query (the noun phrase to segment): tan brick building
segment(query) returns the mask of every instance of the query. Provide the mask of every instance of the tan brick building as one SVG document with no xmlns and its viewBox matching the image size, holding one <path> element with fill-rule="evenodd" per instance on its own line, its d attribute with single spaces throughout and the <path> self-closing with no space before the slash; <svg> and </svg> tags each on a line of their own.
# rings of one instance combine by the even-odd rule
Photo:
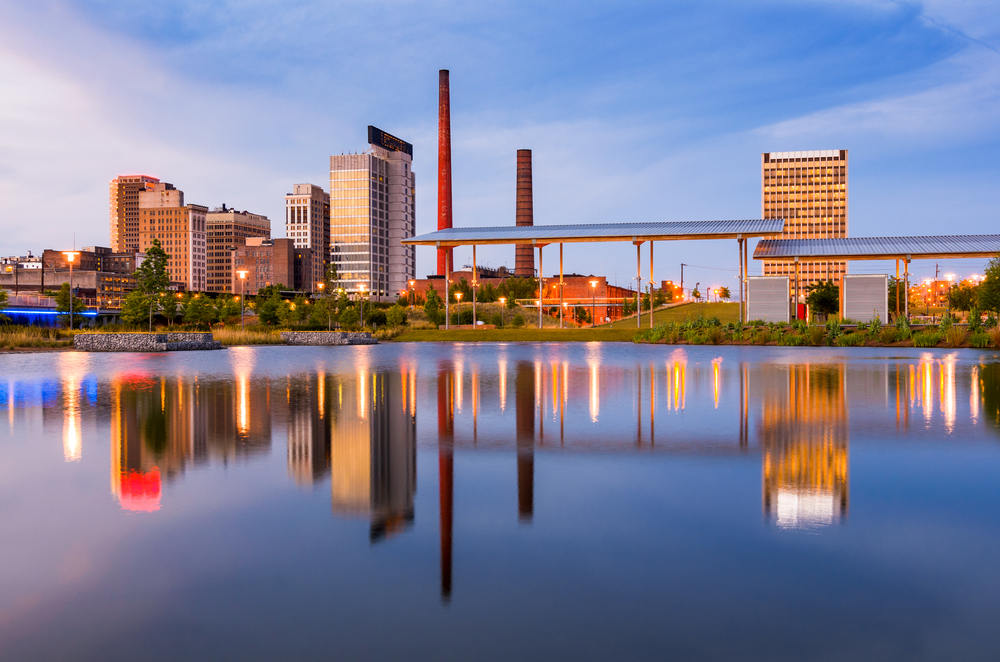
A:
<svg viewBox="0 0 1000 662">
<path fill-rule="evenodd" d="M 169 256 L 167 268 L 171 281 L 182 283 L 190 291 L 205 291 L 207 278 L 206 257 L 206 216 L 209 209 L 200 205 L 185 205 L 183 192 L 168 183 L 156 183 L 139 193 L 139 249 L 145 253 L 153 244 L 156 238 Z"/>
<path fill-rule="evenodd" d="M 234 281 L 233 264 L 233 251 L 245 245 L 247 238 L 271 239 L 271 222 L 266 216 L 227 208 L 224 204 L 206 215 L 207 267 L 208 273 L 206 291 L 222 293 L 233 292 L 232 285 Z"/>
<path fill-rule="evenodd" d="M 324 280 L 327 266 L 330 258 L 330 196 L 321 187 L 311 184 L 295 184 L 292 193 L 285 195 L 286 211 L 286 236 L 292 239 L 297 250 L 308 249 L 313 258 L 311 262 L 311 273 L 305 277 L 313 283 Z"/>
<path fill-rule="evenodd" d="M 122 253 L 137 250 L 140 242 L 139 231 L 140 226 L 139 193 L 160 182 L 158 178 L 142 175 L 123 175 L 112 179 L 109 185 L 110 235 L 111 252 Z"/>
<path fill-rule="evenodd" d="M 781 152 L 763 153 L 761 158 L 762 188 L 762 219 L 785 218 L 784 232 L 775 238 L 794 239 L 839 238 L 848 236 L 848 150 L 821 150 L 815 151 Z M 831 280 L 838 284 L 848 268 L 845 261 L 811 261 L 799 263 L 800 293 L 804 294 L 808 286 L 822 281 Z M 795 264 L 789 261 L 775 262 L 764 261 L 763 276 L 790 276 L 790 287 L 794 287 Z"/>
</svg>

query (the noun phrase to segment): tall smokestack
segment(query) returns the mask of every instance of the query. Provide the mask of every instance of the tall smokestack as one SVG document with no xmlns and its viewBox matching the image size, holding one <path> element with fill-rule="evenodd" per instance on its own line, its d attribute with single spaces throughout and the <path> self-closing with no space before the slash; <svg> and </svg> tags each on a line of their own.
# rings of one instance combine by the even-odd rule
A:
<svg viewBox="0 0 1000 662">
<path fill-rule="evenodd" d="M 450 229 L 453 225 L 452 204 L 451 132 L 450 119 L 450 92 L 449 71 L 444 69 L 439 71 L 439 137 L 438 194 L 438 230 Z M 439 248 L 437 254 L 437 274 L 447 276 L 446 271 L 448 264 L 454 270 L 453 248 Z"/>
<path fill-rule="evenodd" d="M 533 226 L 532 158 L 530 149 L 522 149 L 517 151 L 517 178 L 516 201 L 516 226 Z M 518 244 L 515 248 L 515 276 L 534 278 L 534 253 L 531 245 Z"/>
</svg>

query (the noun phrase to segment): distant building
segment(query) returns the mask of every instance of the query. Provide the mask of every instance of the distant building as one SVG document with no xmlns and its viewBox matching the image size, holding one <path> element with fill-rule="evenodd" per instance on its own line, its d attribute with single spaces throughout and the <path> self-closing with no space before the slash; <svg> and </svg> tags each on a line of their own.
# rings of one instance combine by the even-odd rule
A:
<svg viewBox="0 0 1000 662">
<path fill-rule="evenodd" d="M 315 283 L 323 282 L 330 257 L 331 236 L 330 231 L 330 197 L 321 187 L 310 184 L 295 184 L 292 193 L 285 196 L 286 214 L 286 236 L 293 241 L 296 249 L 309 249 L 314 259 L 311 261 L 312 271 L 305 277 L 310 281 L 310 287 L 302 289 L 312 292 Z"/>
<path fill-rule="evenodd" d="M 412 170 L 412 145 L 369 125 L 368 136 L 371 149 L 362 154 L 332 156 L 330 162 L 331 261 L 337 268 L 339 280 L 337 285 L 349 293 L 367 292 L 380 301 L 395 298 L 415 275 L 416 254 L 415 247 L 401 245 L 400 240 L 414 236 L 415 179 Z"/>
<path fill-rule="evenodd" d="M 206 253 L 206 223 L 207 207 L 199 205 L 185 205 L 183 192 L 168 183 L 155 183 L 139 193 L 139 249 L 145 253 L 153 244 L 154 239 L 158 240 L 169 256 L 167 270 L 171 280 L 183 283 L 187 289 L 194 291 L 205 291 L 207 276 Z"/>
<path fill-rule="evenodd" d="M 207 292 L 225 293 L 234 292 L 231 288 L 234 281 L 233 264 L 233 251 L 245 245 L 246 239 L 252 237 L 270 239 L 271 235 L 270 220 L 265 216 L 248 212 L 229 209 L 224 204 L 206 215 L 207 270 L 208 274 L 206 288 Z"/>
<path fill-rule="evenodd" d="M 135 288 L 133 274 L 144 258 L 144 254 L 136 252 L 115 253 L 108 247 L 91 246 L 79 250 L 74 262 L 72 286 L 78 297 L 85 300 L 88 304 L 108 308 L 120 307 L 122 299 Z M 41 257 L 31 264 L 38 265 L 29 269 L 19 268 L 9 265 L 0 270 L 0 286 L 17 294 L 57 290 L 65 283 L 69 283 L 69 263 L 64 252 L 45 248 Z M 183 285 L 175 284 L 173 289 L 184 289 Z"/>
<path fill-rule="evenodd" d="M 803 239 L 840 238 L 848 236 L 848 150 L 822 150 L 818 151 L 776 152 L 762 153 L 762 219 L 785 218 L 784 232 L 776 237 L 782 239 Z M 800 294 L 804 295 L 807 287 L 828 280 L 838 284 L 847 270 L 847 261 L 823 261 L 799 261 Z M 764 261 L 763 276 L 790 276 L 790 284 L 794 282 L 795 263 L 790 261 L 772 262 Z"/>
<path fill-rule="evenodd" d="M 297 283 L 295 275 L 296 253 L 292 240 L 279 238 L 271 240 L 258 237 L 246 238 L 246 244 L 233 252 L 233 271 L 232 292 L 237 293 L 244 292 L 246 296 L 256 295 L 260 289 L 273 285 L 281 285 L 290 290 L 298 290 L 301 283 Z M 242 286 L 238 274 L 241 269 L 248 272 Z M 311 270 L 311 265 L 307 265 L 299 269 Z M 309 258 L 303 249 L 303 256 L 300 260 Z"/>
<path fill-rule="evenodd" d="M 110 236 L 111 251 L 117 253 L 138 250 L 140 243 L 140 226 L 139 193 L 158 183 L 158 178 L 141 175 L 123 175 L 112 179 L 109 185 Z"/>
</svg>

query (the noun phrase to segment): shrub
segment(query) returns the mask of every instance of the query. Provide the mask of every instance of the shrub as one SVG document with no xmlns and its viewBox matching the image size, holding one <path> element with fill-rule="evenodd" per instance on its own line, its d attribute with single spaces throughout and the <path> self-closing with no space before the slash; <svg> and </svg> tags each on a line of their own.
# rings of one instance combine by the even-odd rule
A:
<svg viewBox="0 0 1000 662">
<path fill-rule="evenodd" d="M 896 319 L 897 340 L 907 340 L 911 338 L 912 332 L 908 320 L 905 316 L 901 316 Z"/>
<path fill-rule="evenodd" d="M 978 348 L 986 348 L 989 343 L 989 336 L 985 333 L 981 331 L 972 334 L 969 338 L 969 343 L 971 347 Z"/>
<path fill-rule="evenodd" d="M 826 322 L 826 335 L 827 343 L 831 345 L 837 344 L 837 338 L 842 335 L 843 332 L 841 328 L 840 323 L 836 318 L 832 318 Z"/>
<path fill-rule="evenodd" d="M 782 335 L 778 340 L 778 344 L 784 346 L 801 346 L 805 344 L 806 338 L 802 335 L 790 332 Z"/>
<path fill-rule="evenodd" d="M 768 330 L 764 329 L 759 329 L 755 334 L 752 339 L 754 343 L 760 345 L 764 345 L 771 340 L 771 334 Z"/>
<path fill-rule="evenodd" d="M 405 324 L 407 320 L 407 310 L 397 304 L 390 307 L 386 314 L 386 323 L 393 328 L 399 327 Z"/>
<path fill-rule="evenodd" d="M 944 336 L 941 332 L 933 330 L 927 330 L 913 334 L 912 339 L 915 347 L 935 347 L 940 343 Z"/>
<path fill-rule="evenodd" d="M 992 347 L 1000 349 L 1000 326 L 995 325 L 986 332 L 989 338 L 990 343 Z"/>
<path fill-rule="evenodd" d="M 815 346 L 825 345 L 826 336 L 825 329 L 820 326 L 811 326 L 808 331 L 808 340 L 810 345 Z"/>
<path fill-rule="evenodd" d="M 387 316 L 386 311 L 378 309 L 371 310 L 366 307 L 364 314 L 364 320 L 365 326 L 372 328 L 384 327 L 387 323 Z"/>
<path fill-rule="evenodd" d="M 967 330 L 956 325 L 950 325 L 945 332 L 946 337 L 949 345 L 953 347 L 958 347 L 965 343 L 967 334 Z"/>
<path fill-rule="evenodd" d="M 718 345 L 726 339 L 726 333 L 722 328 L 718 327 L 714 327 L 708 331 L 708 341 L 714 345 Z"/>
<path fill-rule="evenodd" d="M 879 332 L 879 341 L 884 344 L 888 345 L 895 342 L 899 333 L 897 328 L 888 326 L 881 328 Z"/>
<path fill-rule="evenodd" d="M 866 334 L 859 332 L 855 332 L 856 333 L 843 334 L 837 337 L 836 344 L 840 347 L 844 347 L 859 346 L 863 345 L 866 338 Z"/>
<path fill-rule="evenodd" d="M 503 320 L 500 313 L 493 313 L 490 317 L 488 323 L 498 328 L 501 328 Z"/>
<path fill-rule="evenodd" d="M 525 322 L 524 318 L 522 314 L 518 314 L 514 316 L 514 317 L 510 325 L 514 328 L 520 328 L 524 326 Z"/>
</svg>

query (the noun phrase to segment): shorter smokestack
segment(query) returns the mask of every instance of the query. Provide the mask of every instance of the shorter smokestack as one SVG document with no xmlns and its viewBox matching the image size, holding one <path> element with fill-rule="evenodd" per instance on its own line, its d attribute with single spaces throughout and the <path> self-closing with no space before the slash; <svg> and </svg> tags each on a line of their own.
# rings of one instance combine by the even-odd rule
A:
<svg viewBox="0 0 1000 662">
<path fill-rule="evenodd" d="M 532 173 L 532 157 L 530 149 L 522 149 L 517 151 L 517 178 L 516 201 L 516 226 L 533 226 L 533 196 Z M 515 250 L 515 275 L 524 278 L 534 277 L 534 253 L 531 245 L 517 244 Z"/>
</svg>

